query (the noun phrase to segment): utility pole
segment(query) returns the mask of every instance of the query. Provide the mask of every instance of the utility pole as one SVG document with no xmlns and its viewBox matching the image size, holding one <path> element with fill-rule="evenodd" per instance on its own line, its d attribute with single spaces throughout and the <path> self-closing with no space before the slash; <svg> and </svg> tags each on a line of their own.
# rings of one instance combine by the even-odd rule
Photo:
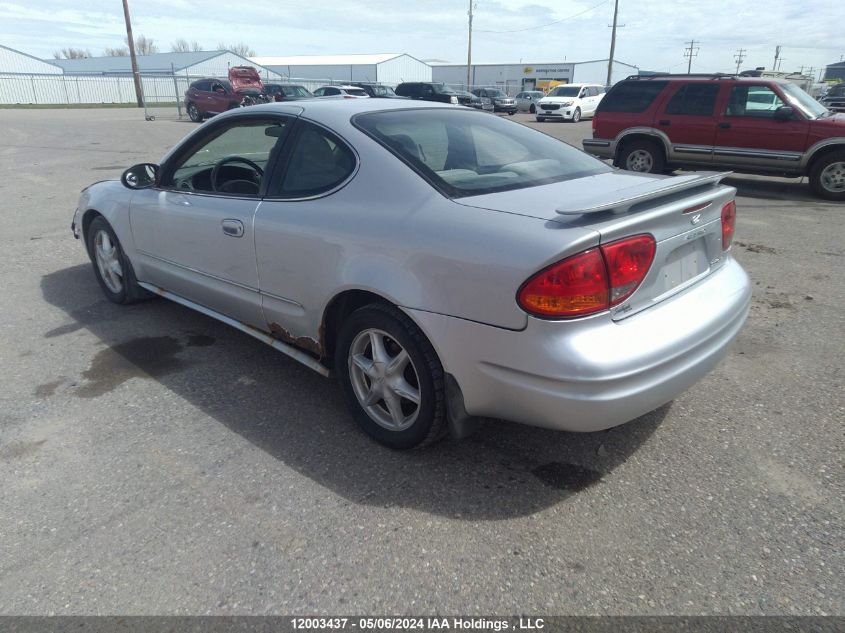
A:
<svg viewBox="0 0 845 633">
<path fill-rule="evenodd" d="M 773 65 L 771 70 L 777 70 L 780 57 L 781 49 L 781 45 L 777 45 L 776 47 Z"/>
<path fill-rule="evenodd" d="M 698 56 L 699 47 L 695 47 L 696 43 L 695 39 L 685 43 L 689 46 L 685 49 L 684 56 L 689 59 L 688 68 L 688 74 L 691 74 L 691 69 L 692 59 Z"/>
<path fill-rule="evenodd" d="M 473 10 L 473 4 L 474 0 L 469 0 L 468 19 L 468 41 L 467 64 L 467 73 L 466 90 L 469 91 L 471 84 L 471 68 L 472 46 L 472 32 Z"/>
<path fill-rule="evenodd" d="M 739 74 L 742 61 L 745 59 L 745 54 L 747 50 L 742 48 L 737 51 L 734 57 L 737 64 L 736 73 Z"/>
<path fill-rule="evenodd" d="M 143 107 L 143 93 L 140 75 L 138 68 L 132 31 L 130 15 L 128 5 L 128 0 L 123 0 L 123 7 L 127 33 L 127 41 L 130 54 L 132 71 L 133 75 L 137 102 L 138 107 Z"/>
<path fill-rule="evenodd" d="M 615 51 L 617 25 L 618 9 L 619 0 L 615 0 L 614 9 L 611 40 L 608 64 L 606 83 L 606 87 L 610 88 L 612 80 L 612 73 Z"/>
</svg>

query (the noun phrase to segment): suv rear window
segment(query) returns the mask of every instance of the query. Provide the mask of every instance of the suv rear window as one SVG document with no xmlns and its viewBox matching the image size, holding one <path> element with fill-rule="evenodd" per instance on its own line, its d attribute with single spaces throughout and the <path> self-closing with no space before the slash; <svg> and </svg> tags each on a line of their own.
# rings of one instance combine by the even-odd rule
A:
<svg viewBox="0 0 845 633">
<path fill-rule="evenodd" d="M 621 112 L 636 113 L 645 111 L 668 84 L 668 81 L 646 81 L 635 80 L 616 84 L 604 97 L 597 108 L 597 112 Z"/>
</svg>

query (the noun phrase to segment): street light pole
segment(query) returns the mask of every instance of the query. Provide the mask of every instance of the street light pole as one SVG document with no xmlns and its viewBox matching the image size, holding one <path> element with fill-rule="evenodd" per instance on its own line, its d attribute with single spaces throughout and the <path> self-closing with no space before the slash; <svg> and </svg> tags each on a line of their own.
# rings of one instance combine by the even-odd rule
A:
<svg viewBox="0 0 845 633">
<path fill-rule="evenodd" d="M 611 43 L 609 55 L 607 76 L 606 81 L 606 87 L 610 87 L 612 80 L 612 71 L 615 52 L 616 32 L 617 28 L 618 6 L 618 0 L 615 0 L 612 30 Z"/>
<path fill-rule="evenodd" d="M 469 92 L 471 83 L 471 67 L 472 45 L 472 32 L 473 10 L 473 0 L 469 0 L 468 19 L 468 41 L 467 64 L 467 75 L 466 88 Z"/>
<path fill-rule="evenodd" d="M 123 0 L 123 6 L 127 35 L 128 46 L 130 54 L 132 71 L 134 82 L 138 107 L 143 107 L 143 93 L 140 76 L 138 68 L 132 31 L 130 15 L 128 5 L 128 0 Z"/>
</svg>

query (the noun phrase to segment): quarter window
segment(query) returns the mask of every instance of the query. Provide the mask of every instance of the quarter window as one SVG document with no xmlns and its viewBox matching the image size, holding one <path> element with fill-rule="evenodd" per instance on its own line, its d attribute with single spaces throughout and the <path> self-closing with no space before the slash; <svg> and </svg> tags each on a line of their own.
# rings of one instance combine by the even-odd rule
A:
<svg viewBox="0 0 845 633">
<path fill-rule="evenodd" d="M 666 106 L 666 114 L 679 115 L 712 116 L 714 110 L 716 98 L 719 91 L 719 85 L 709 84 L 698 84 L 691 83 L 682 86 L 675 94 Z"/>
<path fill-rule="evenodd" d="M 669 82 L 664 81 L 640 80 L 632 80 L 625 82 L 620 82 L 613 87 L 600 102 L 597 112 L 614 112 L 637 113 L 646 111 Z"/>
<path fill-rule="evenodd" d="M 327 192 L 339 185 L 350 176 L 355 167 L 355 157 L 351 150 L 337 137 L 324 129 L 302 122 L 303 128 L 299 134 L 288 160 L 282 183 L 282 196 L 287 197 L 308 197 Z"/>
</svg>

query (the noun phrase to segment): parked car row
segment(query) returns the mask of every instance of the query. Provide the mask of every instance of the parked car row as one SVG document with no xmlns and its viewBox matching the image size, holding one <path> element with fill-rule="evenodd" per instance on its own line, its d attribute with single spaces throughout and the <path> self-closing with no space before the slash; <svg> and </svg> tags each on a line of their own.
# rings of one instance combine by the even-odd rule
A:
<svg viewBox="0 0 845 633">
<path fill-rule="evenodd" d="M 614 85 L 597 107 L 592 126 L 592 138 L 583 140 L 583 149 L 597 156 L 613 160 L 615 165 L 631 171 L 662 173 L 680 168 L 730 170 L 739 172 L 792 177 L 807 176 L 813 192 L 825 199 L 845 201 L 845 114 L 830 111 L 799 87 L 786 80 L 718 75 L 670 75 L 647 77 L 631 77 Z M 835 94 L 828 103 L 839 103 Z"/>
</svg>

